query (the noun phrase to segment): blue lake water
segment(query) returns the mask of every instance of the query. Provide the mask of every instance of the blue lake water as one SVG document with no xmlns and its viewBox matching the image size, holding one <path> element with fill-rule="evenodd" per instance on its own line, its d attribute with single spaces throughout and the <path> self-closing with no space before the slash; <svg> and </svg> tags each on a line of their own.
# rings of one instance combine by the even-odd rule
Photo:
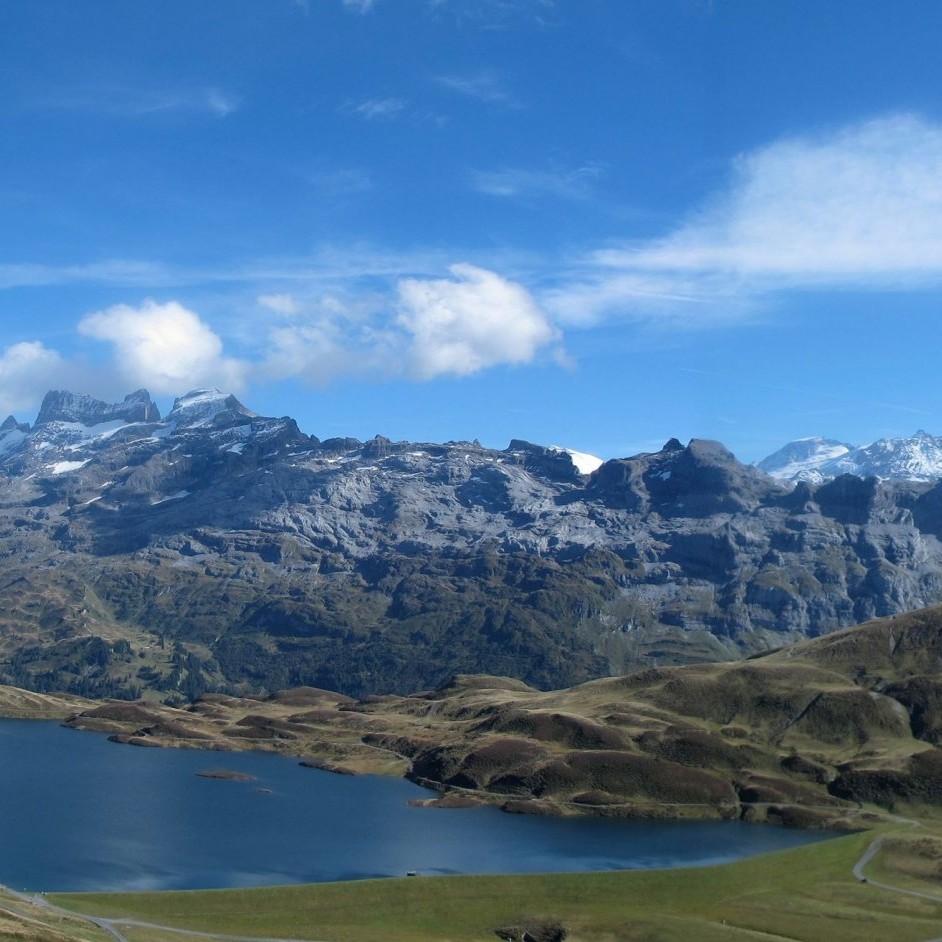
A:
<svg viewBox="0 0 942 942">
<path fill-rule="evenodd" d="M 400 876 L 411 870 L 425 874 L 608 870 L 714 864 L 822 839 L 823 834 L 733 823 L 643 823 L 584 818 L 548 818 L 504 814 L 495 808 L 435 809 L 409 807 L 408 800 L 431 794 L 403 779 L 340 776 L 299 766 L 295 760 L 263 753 L 226 753 L 129 747 L 110 743 L 104 736 L 66 729 L 49 722 L 0 720 L 0 882 L 13 888 L 45 891 L 142 890 L 246 886 Z M 223 769 L 254 775 L 254 782 L 198 778 L 197 771 Z"/>
</svg>

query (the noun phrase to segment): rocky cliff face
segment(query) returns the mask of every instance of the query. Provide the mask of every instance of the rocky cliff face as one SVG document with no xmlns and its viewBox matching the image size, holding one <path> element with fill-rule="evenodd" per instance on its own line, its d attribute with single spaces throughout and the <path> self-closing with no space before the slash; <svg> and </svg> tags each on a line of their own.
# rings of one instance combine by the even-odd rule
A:
<svg viewBox="0 0 942 942">
<path fill-rule="evenodd" d="M 121 404 L 109 404 L 88 396 L 74 394 L 67 391 L 51 391 L 45 396 L 36 421 L 37 426 L 50 424 L 54 422 L 75 423 L 85 426 L 90 426 L 110 421 L 120 421 L 126 423 L 151 422 L 159 421 L 160 417 L 159 411 L 146 390 L 139 390 L 128 395 Z"/>
<path fill-rule="evenodd" d="M 137 693 L 143 686 L 186 697 L 205 689 L 272 689 L 307 684 L 358 694 L 435 686 L 456 672 L 507 674 L 542 687 L 565 685 L 640 665 L 709 660 L 743 654 L 942 599 L 942 485 L 840 477 L 826 484 L 786 486 L 739 462 L 717 442 L 671 440 L 660 452 L 606 462 L 590 475 L 582 474 L 565 451 L 516 440 L 503 452 L 470 443 L 425 444 L 310 438 L 291 419 L 258 417 L 231 396 L 202 389 L 181 398 L 164 420 L 142 392 L 114 406 L 62 393 L 49 395 L 34 429 L 7 422 L 0 430 L 0 679 L 23 686 L 94 694 Z"/>
</svg>

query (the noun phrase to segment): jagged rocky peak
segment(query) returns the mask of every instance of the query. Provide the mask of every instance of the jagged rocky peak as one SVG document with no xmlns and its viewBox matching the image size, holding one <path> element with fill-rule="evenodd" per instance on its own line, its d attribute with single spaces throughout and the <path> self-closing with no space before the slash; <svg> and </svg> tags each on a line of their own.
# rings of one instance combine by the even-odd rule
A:
<svg viewBox="0 0 942 942">
<path fill-rule="evenodd" d="M 184 395 L 175 399 L 173 406 L 167 417 L 167 422 L 174 424 L 176 428 L 192 428 L 212 424 L 216 425 L 256 418 L 257 414 L 246 407 L 233 395 L 224 393 L 217 388 L 200 388 L 192 390 Z"/>
<path fill-rule="evenodd" d="M 11 414 L 0 426 L 0 433 L 7 433 L 13 431 L 17 431 L 25 433 L 29 432 L 31 426 L 27 423 L 18 422 L 16 418 Z"/>
<path fill-rule="evenodd" d="M 755 506 L 763 500 L 780 495 L 782 488 L 760 471 L 740 463 L 730 451 L 717 441 L 692 439 L 686 447 L 673 437 L 658 452 L 605 462 L 588 482 L 587 492 L 597 495 L 609 506 L 632 510 L 653 509 L 666 516 L 678 515 L 700 517 L 714 513 L 738 512 Z"/>
<path fill-rule="evenodd" d="M 140 389 L 130 394 L 120 403 L 108 403 L 86 395 L 78 395 L 65 390 L 50 391 L 45 396 L 36 421 L 37 426 L 55 422 L 77 423 L 86 426 L 91 426 L 106 422 L 119 420 L 130 423 L 141 422 L 156 422 L 160 420 L 160 413 L 146 389 Z"/>
<path fill-rule="evenodd" d="M 686 447 L 678 448 L 676 439 L 671 439 L 661 452 L 649 458 L 644 480 L 653 502 L 700 514 L 743 509 L 765 495 L 769 489 L 768 477 L 738 462 L 734 455 L 719 442 L 705 439 L 692 439 Z"/>
</svg>

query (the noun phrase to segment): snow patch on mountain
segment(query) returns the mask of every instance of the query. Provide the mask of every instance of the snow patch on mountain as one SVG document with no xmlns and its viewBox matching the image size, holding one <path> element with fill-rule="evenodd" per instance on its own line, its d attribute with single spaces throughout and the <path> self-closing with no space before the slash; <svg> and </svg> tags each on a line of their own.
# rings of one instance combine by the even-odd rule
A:
<svg viewBox="0 0 942 942">
<path fill-rule="evenodd" d="M 581 452 L 561 446 L 551 445 L 550 450 L 557 452 L 568 454 L 574 465 L 581 475 L 590 475 L 603 464 L 603 459 L 591 454 Z"/>
<path fill-rule="evenodd" d="M 874 476 L 883 479 L 901 479 L 917 481 L 934 481 L 942 478 L 942 438 L 933 436 L 923 430 L 919 430 L 911 438 L 882 439 L 857 449 L 844 456 L 826 464 L 821 470 L 830 475 L 849 473 L 862 477 Z"/>
<path fill-rule="evenodd" d="M 53 475 L 59 475 L 68 473 L 72 471 L 78 470 L 88 465 L 90 458 L 82 461 L 61 461 L 49 466 L 49 469 Z"/>
<path fill-rule="evenodd" d="M 186 497 L 190 496 L 191 492 L 187 490 L 181 490 L 171 495 L 152 501 L 152 506 L 156 506 L 165 503 L 180 500 Z"/>
</svg>

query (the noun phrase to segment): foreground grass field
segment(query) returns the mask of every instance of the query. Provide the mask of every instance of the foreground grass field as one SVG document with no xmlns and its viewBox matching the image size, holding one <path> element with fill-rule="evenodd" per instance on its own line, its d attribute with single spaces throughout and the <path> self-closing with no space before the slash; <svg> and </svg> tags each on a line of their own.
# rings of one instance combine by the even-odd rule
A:
<svg viewBox="0 0 942 942">
<path fill-rule="evenodd" d="M 942 885 L 934 868 L 914 866 L 905 845 L 912 829 L 896 825 L 881 829 L 891 852 L 868 865 L 881 880 L 939 896 L 938 902 L 860 882 L 851 870 L 880 831 L 865 832 L 725 866 L 698 869 L 579 874 L 402 879 L 244 890 L 148 894 L 58 895 L 49 900 L 76 911 L 200 932 L 345 942 L 494 942 L 496 928 L 562 923 L 570 942 L 653 942 L 770 939 L 911 942 L 942 938 Z M 183 941 L 187 936 L 123 923 L 119 929 L 130 942 Z M 900 863 L 908 861 L 906 874 L 899 872 Z"/>
</svg>

